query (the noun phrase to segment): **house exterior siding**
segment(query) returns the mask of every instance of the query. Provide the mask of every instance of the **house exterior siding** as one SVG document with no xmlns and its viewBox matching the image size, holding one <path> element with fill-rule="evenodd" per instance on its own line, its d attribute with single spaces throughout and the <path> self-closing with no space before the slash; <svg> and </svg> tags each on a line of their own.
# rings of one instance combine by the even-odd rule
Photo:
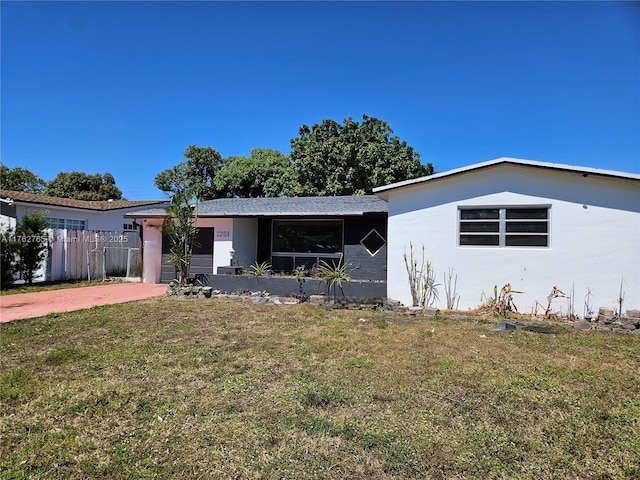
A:
<svg viewBox="0 0 640 480">
<path fill-rule="evenodd" d="M 382 281 L 386 280 L 386 244 L 372 256 L 360 242 L 373 228 L 386 240 L 387 233 L 386 222 L 386 215 L 371 215 L 362 217 L 343 217 L 344 255 L 345 261 L 351 263 L 350 277 L 356 280 L 371 280 Z M 258 220 L 258 243 L 257 258 L 258 262 L 270 261 L 271 253 L 272 217 Z"/>
<path fill-rule="evenodd" d="M 387 277 L 387 249 L 386 242 L 373 256 L 361 242 L 373 229 L 387 241 L 387 233 L 386 216 L 371 216 L 345 220 L 344 235 L 344 256 L 347 262 L 350 262 L 352 269 L 350 275 L 353 279 L 362 280 L 366 280 L 385 281 Z"/>
<path fill-rule="evenodd" d="M 482 293 L 493 295 L 494 284 L 499 289 L 507 283 L 522 293 L 514 294 L 515 304 L 521 312 L 530 312 L 538 303 L 546 306 L 546 298 L 555 285 L 567 294 L 573 289 L 577 313 L 582 314 L 585 296 L 591 291 L 590 301 L 594 307 L 615 307 L 622 286 L 624 297 L 623 310 L 640 307 L 640 182 L 634 179 L 616 178 L 506 163 L 470 171 L 439 179 L 388 190 L 380 194 L 389 200 L 388 281 L 388 296 L 410 305 L 411 299 L 403 256 L 412 242 L 415 252 L 420 253 L 422 245 L 437 274 L 436 282 L 442 284 L 450 269 L 457 278 L 457 292 L 460 296 L 459 307 L 463 309 L 474 308 L 481 304 Z M 549 247 L 471 247 L 458 245 L 458 209 L 465 207 L 516 207 L 521 206 L 545 206 L 549 208 Z M 567 300 L 555 299 L 552 308 L 567 312 Z M 438 307 L 446 307 L 444 288 L 440 286 Z"/>
</svg>

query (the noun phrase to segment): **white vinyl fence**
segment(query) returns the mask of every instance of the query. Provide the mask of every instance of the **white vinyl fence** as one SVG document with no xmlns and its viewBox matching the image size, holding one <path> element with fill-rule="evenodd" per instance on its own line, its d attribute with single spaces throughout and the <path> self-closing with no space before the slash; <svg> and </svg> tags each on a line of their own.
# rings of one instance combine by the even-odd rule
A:
<svg viewBox="0 0 640 480">
<path fill-rule="evenodd" d="M 139 236 L 137 231 L 128 231 L 122 232 L 78 230 L 49 229 L 49 247 L 47 257 L 35 281 L 78 280 L 101 280 L 111 277 L 139 277 L 140 260 L 139 243 Z"/>
</svg>

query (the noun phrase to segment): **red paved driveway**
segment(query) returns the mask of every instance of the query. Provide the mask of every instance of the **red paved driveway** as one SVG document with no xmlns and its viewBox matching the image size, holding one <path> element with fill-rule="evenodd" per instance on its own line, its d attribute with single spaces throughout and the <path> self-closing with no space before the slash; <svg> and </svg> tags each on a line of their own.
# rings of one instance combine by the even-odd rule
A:
<svg viewBox="0 0 640 480">
<path fill-rule="evenodd" d="M 0 322 L 8 322 L 13 320 L 43 316 L 52 313 L 58 313 L 89 308 L 100 305 L 115 304 L 161 296 L 166 292 L 167 286 L 162 284 L 122 283 L 106 285 L 72 288 L 32 293 L 9 295 L 0 296 Z"/>
</svg>

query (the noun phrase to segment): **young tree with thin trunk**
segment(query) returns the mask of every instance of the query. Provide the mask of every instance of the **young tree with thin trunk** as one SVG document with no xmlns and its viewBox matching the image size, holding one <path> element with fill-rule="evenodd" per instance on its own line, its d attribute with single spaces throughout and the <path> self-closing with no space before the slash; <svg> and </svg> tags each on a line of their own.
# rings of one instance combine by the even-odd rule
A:
<svg viewBox="0 0 640 480">
<path fill-rule="evenodd" d="M 194 243 L 197 232 L 196 224 L 197 216 L 197 202 L 193 202 L 188 190 L 174 193 L 171 200 L 171 204 L 168 208 L 168 217 L 165 223 L 164 230 L 169 237 L 170 241 L 169 260 L 175 266 L 178 276 L 178 280 L 182 286 L 186 284 L 189 278 L 189 273 Z"/>
<path fill-rule="evenodd" d="M 33 284 L 33 280 L 36 276 L 36 272 L 42 265 L 47 253 L 49 241 L 47 231 L 49 224 L 44 215 L 44 212 L 27 212 L 16 226 L 14 236 L 11 247 L 16 256 L 16 262 L 15 269 L 20 272 L 29 285 Z"/>
</svg>

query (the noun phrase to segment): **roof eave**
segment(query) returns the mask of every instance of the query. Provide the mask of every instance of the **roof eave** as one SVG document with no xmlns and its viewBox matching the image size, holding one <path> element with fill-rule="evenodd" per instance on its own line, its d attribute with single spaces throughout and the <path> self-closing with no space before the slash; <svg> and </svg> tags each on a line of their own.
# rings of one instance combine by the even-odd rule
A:
<svg viewBox="0 0 640 480">
<path fill-rule="evenodd" d="M 509 164 L 513 165 L 562 171 L 581 174 L 585 176 L 591 175 L 640 181 L 640 175 L 631 173 L 600 169 L 589 167 L 583 167 L 561 164 L 541 162 L 540 161 L 519 159 L 507 157 L 501 157 L 501 158 L 454 169 L 436 174 L 403 181 L 383 186 L 373 188 L 373 193 L 378 194 L 392 190 L 436 180 L 495 166 Z"/>
</svg>

